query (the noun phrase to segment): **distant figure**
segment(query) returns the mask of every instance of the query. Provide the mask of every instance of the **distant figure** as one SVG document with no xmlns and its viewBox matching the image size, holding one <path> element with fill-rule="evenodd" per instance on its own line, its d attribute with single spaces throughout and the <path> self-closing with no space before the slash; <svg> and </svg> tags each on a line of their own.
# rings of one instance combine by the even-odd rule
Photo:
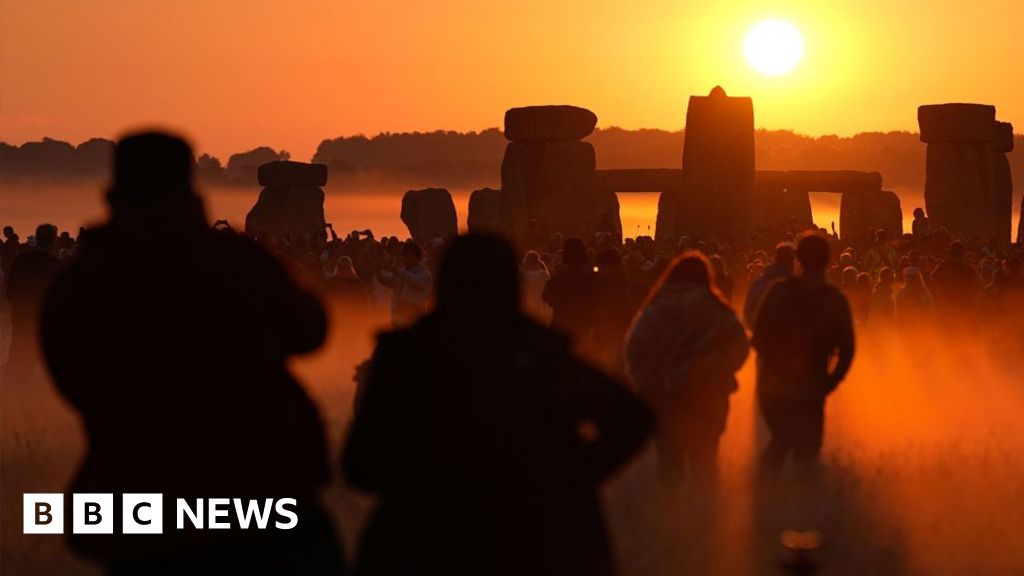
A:
<svg viewBox="0 0 1024 576">
<path fill-rule="evenodd" d="M 904 272 L 905 285 L 896 295 L 896 312 L 898 322 L 901 328 L 905 328 L 917 326 L 931 318 L 933 307 L 933 299 L 924 279 L 921 269 L 917 267 L 907 267 Z"/>
<path fill-rule="evenodd" d="M 541 259 L 538 252 L 531 250 L 524 255 L 520 269 L 523 294 L 523 306 L 525 311 L 529 313 L 543 325 L 550 325 L 552 309 L 542 300 L 542 295 L 551 276 L 546 264 Z"/>
<path fill-rule="evenodd" d="M 757 395 L 760 409 L 771 436 L 761 461 L 765 470 L 779 470 L 789 454 L 804 466 L 817 461 L 823 440 L 825 398 L 840 384 L 850 367 L 854 353 L 854 335 L 851 314 L 846 299 L 836 287 L 825 282 L 830 249 L 828 241 L 816 234 L 805 234 L 799 239 L 797 257 L 802 267 L 801 275 L 776 285 L 766 296 L 753 331 L 753 343 L 758 352 Z"/>
<path fill-rule="evenodd" d="M 364 283 L 357 274 L 351 258 L 343 255 L 332 262 L 328 260 L 325 270 L 326 291 L 329 296 L 351 307 L 351 311 L 361 316 L 368 312 L 369 300 L 369 294 Z"/>
<path fill-rule="evenodd" d="M 42 326 L 44 353 L 58 389 L 81 416 L 90 448 L 69 492 L 80 493 L 122 493 L 163 493 L 165 527 L 161 536 L 122 536 L 119 528 L 104 536 L 70 535 L 70 545 L 76 552 L 108 567 L 111 574 L 340 574 L 345 570 L 331 524 L 318 503 L 318 492 L 329 479 L 324 433 L 315 406 L 285 367 L 287 357 L 316 349 L 325 338 L 326 317 L 317 299 L 297 287 L 278 263 L 254 243 L 238 235 L 211 230 L 192 184 L 193 153 L 184 141 L 159 133 L 141 133 L 121 139 L 115 150 L 113 183 L 106 197 L 112 213 L 109 224 L 83 234 L 80 250 L 55 281 L 44 308 Z M 239 530 L 232 507 L 224 521 L 234 524 L 233 530 L 195 530 L 187 518 L 183 531 L 175 528 L 175 500 L 181 497 L 194 507 L 200 497 L 255 499 L 262 510 L 266 498 L 295 498 L 298 523 L 293 529 L 274 529 L 275 522 L 288 520 L 271 512 L 268 529 Z"/>
<path fill-rule="evenodd" d="M 11 226 L 4 226 L 3 231 L 4 240 L 0 244 L 0 268 L 5 275 L 10 273 L 11 269 L 11 265 L 18 254 L 21 247 L 19 236 Z"/>
<path fill-rule="evenodd" d="M 655 410 L 658 420 L 657 442 L 661 474 L 666 481 L 675 482 L 684 478 L 688 463 L 693 477 L 704 481 L 712 479 L 716 471 L 718 441 L 725 428 L 730 396 L 738 387 L 735 375 L 747 357 L 749 346 L 745 330 L 734 312 L 718 292 L 710 262 L 698 252 L 687 252 L 675 259 L 653 290 L 647 303 L 639 313 L 626 339 L 626 356 L 629 373 L 638 391 Z"/>
<path fill-rule="evenodd" d="M 930 237 L 932 232 L 931 228 L 931 224 L 929 219 L 922 208 L 919 207 L 914 210 L 913 215 L 914 219 L 912 223 L 912 234 L 917 239 L 926 239 Z"/>
<path fill-rule="evenodd" d="M 732 276 L 729 273 L 724 260 L 720 255 L 714 254 L 709 257 L 709 261 L 712 266 L 718 290 L 725 302 L 731 304 L 733 299 L 733 292 L 734 284 Z"/>
<path fill-rule="evenodd" d="M 932 274 L 935 304 L 944 320 L 952 320 L 969 312 L 979 291 L 980 281 L 978 274 L 974 268 L 964 261 L 964 247 L 959 241 L 955 241 L 950 244 L 947 258 L 936 267 Z"/>
<path fill-rule="evenodd" d="M 426 311 L 429 302 L 432 285 L 432 274 L 425 263 L 422 248 L 411 239 L 401 244 L 401 265 L 395 268 L 382 270 L 377 274 L 379 282 L 392 290 L 391 309 L 391 318 L 392 326 L 398 328 L 410 325 Z"/>
<path fill-rule="evenodd" d="M 20 381 L 33 375 L 40 362 L 38 342 L 38 318 L 46 292 L 60 264 L 54 253 L 54 245 L 57 238 L 57 228 L 49 224 L 43 224 L 37 227 L 35 238 L 36 246 L 22 248 L 14 259 L 7 275 L 5 294 L 11 309 L 11 342 L 10 357 L 4 371 L 5 380 L 9 382 Z"/>
<path fill-rule="evenodd" d="M 879 280 L 873 291 L 869 307 L 869 323 L 875 326 L 891 327 L 895 325 L 896 317 L 896 304 L 894 287 L 895 279 L 895 271 L 889 267 L 883 267 L 879 274 Z"/>
<path fill-rule="evenodd" d="M 624 269 L 621 254 L 617 248 L 608 248 L 599 252 L 595 260 L 597 271 L 595 275 L 597 296 L 597 305 L 593 311 L 593 344 L 592 349 L 601 366 L 613 374 L 626 378 L 622 347 L 623 339 L 634 315 L 632 292 L 631 286 Z"/>
<path fill-rule="evenodd" d="M 613 572 L 607 535 L 596 493 L 599 484 L 628 460 L 649 435 L 653 421 L 647 409 L 620 384 L 573 357 L 566 338 L 536 324 L 520 311 L 517 266 L 510 245 L 496 237 L 472 234 L 455 239 L 440 264 L 436 309 L 408 329 L 381 334 L 343 454 L 344 476 L 353 487 L 377 494 L 380 501 L 364 533 L 356 573 L 363 575 L 607 575 Z"/>
<path fill-rule="evenodd" d="M 543 300 L 553 308 L 552 327 L 569 335 L 573 340 L 575 345 L 586 344 L 591 335 L 593 327 L 593 316 L 598 297 L 596 276 L 589 262 L 585 245 L 581 239 L 573 237 L 565 240 L 562 250 L 562 266 L 555 271 L 542 296 Z"/>
<path fill-rule="evenodd" d="M 785 242 L 777 245 L 775 249 L 774 262 L 766 267 L 761 275 L 753 280 L 748 290 L 743 310 L 744 318 L 748 326 L 753 326 L 756 319 L 756 314 L 768 289 L 776 283 L 792 277 L 795 272 L 795 248 L 791 243 Z"/>
<path fill-rule="evenodd" d="M 890 242 L 890 237 L 887 229 L 880 229 L 875 232 L 873 245 L 865 255 L 862 269 L 870 274 L 872 282 L 877 284 L 882 269 L 887 267 L 893 270 L 897 269 L 898 260 L 896 251 Z"/>
</svg>

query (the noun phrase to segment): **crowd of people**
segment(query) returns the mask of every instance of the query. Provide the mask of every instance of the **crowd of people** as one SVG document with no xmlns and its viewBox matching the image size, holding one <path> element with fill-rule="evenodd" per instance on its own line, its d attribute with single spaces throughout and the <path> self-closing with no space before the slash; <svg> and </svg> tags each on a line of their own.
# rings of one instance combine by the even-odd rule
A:
<svg viewBox="0 0 1024 576">
<path fill-rule="evenodd" d="M 974 331 L 1020 337 L 1019 316 L 1024 294 L 1022 248 L 986 240 L 954 238 L 917 210 L 912 232 L 901 236 L 879 229 L 870 245 L 850 246 L 827 230 L 793 224 L 762 230 L 746 245 L 695 237 L 552 237 L 512 244 L 495 236 L 475 234 L 421 243 L 356 230 L 340 238 L 329 224 L 325 230 L 249 240 L 222 221 L 209 225 L 191 182 L 192 156 L 187 144 L 169 135 L 140 133 L 118 143 L 109 224 L 72 235 L 45 223 L 25 240 L 6 226 L 0 256 L 5 348 L 4 385 L 28 377 L 41 366 L 39 348 L 57 387 L 84 418 L 90 454 L 75 481 L 75 492 L 156 492 L 199 497 L 215 492 L 261 496 L 295 494 L 303 514 L 303 530 L 280 539 L 265 534 L 224 547 L 209 537 L 167 537 L 144 546 L 98 546 L 95 540 L 71 538 L 76 550 L 108 565 L 114 573 L 162 573 L 191 566 L 233 566 L 243 558 L 252 573 L 340 573 L 344 568 L 316 493 L 329 477 L 324 435 L 313 404 L 284 366 L 286 358 L 321 346 L 328 319 L 316 294 L 344 302 L 350 318 L 386 316 L 391 325 L 360 377 L 355 413 L 342 458 L 346 481 L 381 498 L 359 551 L 358 573 L 608 574 L 612 565 L 595 490 L 654 434 L 663 481 L 714 484 L 718 447 L 741 366 L 756 350 L 758 406 L 771 436 L 760 465 L 769 474 L 782 469 L 789 457 L 802 467 L 814 466 L 822 449 L 825 402 L 851 368 L 857 338 L 914 338 L 918 329 Z M 159 408 L 143 413 L 123 409 L 143 400 Z"/>
</svg>

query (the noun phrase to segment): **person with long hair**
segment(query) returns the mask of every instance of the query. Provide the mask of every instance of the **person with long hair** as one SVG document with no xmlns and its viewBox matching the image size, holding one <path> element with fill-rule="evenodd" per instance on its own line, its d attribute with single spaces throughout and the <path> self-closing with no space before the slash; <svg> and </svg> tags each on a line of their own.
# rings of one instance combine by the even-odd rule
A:
<svg viewBox="0 0 1024 576">
<path fill-rule="evenodd" d="M 674 259 L 655 286 L 635 319 L 626 339 L 626 360 L 629 374 L 639 394 L 651 404 L 658 422 L 656 440 L 661 474 L 666 481 L 673 482 L 684 478 L 688 464 L 692 475 L 700 481 L 712 478 L 717 467 L 718 441 L 725 428 L 730 396 L 738 387 L 735 374 L 747 358 L 749 347 L 745 330 L 735 312 L 725 301 L 716 287 L 713 269 L 707 257 L 698 252 L 687 252 Z"/>
</svg>

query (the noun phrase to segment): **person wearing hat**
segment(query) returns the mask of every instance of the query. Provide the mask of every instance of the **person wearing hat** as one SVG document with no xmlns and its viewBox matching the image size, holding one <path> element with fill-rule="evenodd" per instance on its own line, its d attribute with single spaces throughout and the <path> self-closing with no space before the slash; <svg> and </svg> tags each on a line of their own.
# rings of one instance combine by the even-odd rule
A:
<svg viewBox="0 0 1024 576">
<path fill-rule="evenodd" d="M 332 526 L 318 502 L 318 493 L 329 479 L 324 431 L 315 406 L 285 365 L 287 357 L 316 350 L 326 337 L 326 316 L 318 300 L 298 287 L 276 260 L 243 236 L 212 231 L 192 182 L 194 158 L 187 142 L 165 133 L 147 132 L 123 137 L 115 149 L 113 181 L 106 196 L 110 211 L 109 223 L 83 233 L 80 250 L 57 277 L 43 307 L 41 327 L 43 351 L 57 388 L 81 417 L 89 448 L 69 493 L 114 493 L 116 523 L 122 494 L 163 494 L 163 533 L 141 537 L 123 536 L 119 525 L 106 536 L 71 534 L 72 550 L 107 567 L 112 574 L 227 573 L 264 574 L 340 574 L 344 567 Z M 226 520 L 233 529 L 211 531 L 202 519 L 176 526 L 177 499 L 183 499 L 193 511 L 211 498 L 237 498 L 244 509 L 252 500 L 262 510 L 266 499 L 294 498 L 297 523 L 291 530 L 273 527 L 289 520 L 271 510 L 268 529 L 241 529 L 231 506 Z M 206 522 L 212 523 L 211 509 L 206 509 Z"/>
</svg>

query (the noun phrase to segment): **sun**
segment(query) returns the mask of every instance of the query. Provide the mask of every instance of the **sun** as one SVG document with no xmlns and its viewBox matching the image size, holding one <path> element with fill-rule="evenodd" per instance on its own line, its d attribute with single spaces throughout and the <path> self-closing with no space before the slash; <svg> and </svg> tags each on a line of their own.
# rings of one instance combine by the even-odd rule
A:
<svg viewBox="0 0 1024 576">
<path fill-rule="evenodd" d="M 743 42 L 743 51 L 746 58 L 752 67 L 759 72 L 766 75 L 777 76 L 785 74 L 794 69 L 803 57 L 803 39 L 799 30 L 788 21 L 772 19 L 759 22 L 750 29 Z"/>
</svg>

